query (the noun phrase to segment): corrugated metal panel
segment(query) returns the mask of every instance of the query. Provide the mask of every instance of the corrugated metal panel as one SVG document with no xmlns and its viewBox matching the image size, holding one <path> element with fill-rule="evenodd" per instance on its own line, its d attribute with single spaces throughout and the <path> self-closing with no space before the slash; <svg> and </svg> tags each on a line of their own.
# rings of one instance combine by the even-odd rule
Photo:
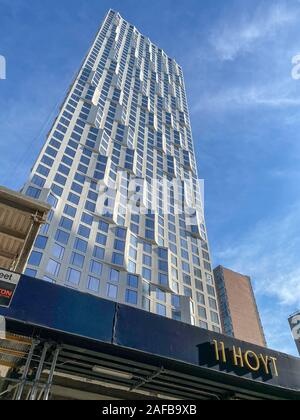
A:
<svg viewBox="0 0 300 420">
<path fill-rule="evenodd" d="M 0 205 L 0 267 L 10 269 L 22 251 L 25 240 L 21 238 L 26 238 L 27 234 L 30 229 L 33 222 L 32 218 L 30 214 L 24 214 L 16 209 L 7 207 L 3 205 Z"/>
<path fill-rule="evenodd" d="M 2 206 L 0 208 L 0 222 L 1 226 L 3 226 L 21 233 L 26 234 L 26 233 L 30 227 L 31 223 L 31 218 L 29 214 L 27 216 L 12 208 L 9 208 Z"/>
<path fill-rule="evenodd" d="M 12 191 L 0 186 L 0 267 L 15 270 L 22 272 L 24 268 L 40 225 L 45 222 L 47 213 L 50 209 L 49 205 L 29 198 L 19 193 Z"/>
</svg>

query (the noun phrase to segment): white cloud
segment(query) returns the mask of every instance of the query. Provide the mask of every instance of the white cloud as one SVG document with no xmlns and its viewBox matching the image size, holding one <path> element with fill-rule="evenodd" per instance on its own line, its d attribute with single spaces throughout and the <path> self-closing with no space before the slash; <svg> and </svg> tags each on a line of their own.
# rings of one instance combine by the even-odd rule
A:
<svg viewBox="0 0 300 420">
<path fill-rule="evenodd" d="M 282 351 L 295 352 L 288 326 L 287 320 L 289 315 L 300 307 L 300 262 L 299 258 L 300 236 L 300 202 L 292 208 L 287 216 L 270 221 L 264 219 L 253 227 L 252 231 L 240 239 L 235 239 L 234 245 L 226 246 L 226 243 L 221 244 L 222 248 L 217 251 L 216 256 L 219 263 L 232 269 L 251 276 L 253 281 L 256 294 L 260 302 L 264 302 L 261 314 L 269 345 Z"/>
<path fill-rule="evenodd" d="M 264 323 L 264 327 L 268 344 L 270 348 L 277 349 L 282 352 L 288 354 L 298 355 L 295 344 L 294 344 L 291 331 L 290 331 L 288 323 L 287 316 L 285 309 L 278 307 L 274 312 L 274 308 L 263 308 L 261 312 L 261 316 Z"/>
<path fill-rule="evenodd" d="M 232 22 L 232 24 L 225 23 L 214 30 L 211 39 L 211 43 L 216 52 L 219 59 L 224 61 L 236 59 L 239 54 L 251 51 L 254 45 L 262 39 L 271 36 L 284 26 L 296 21 L 298 18 L 298 14 L 294 9 L 286 7 L 285 3 L 275 3 L 265 11 L 262 6 L 255 10 L 253 17 L 244 17 L 238 22 Z"/>
<path fill-rule="evenodd" d="M 287 216 L 273 221 L 264 220 L 257 224 L 249 234 L 240 240 L 236 242 L 235 246 L 225 248 L 217 253 L 217 258 L 232 268 L 252 275 L 257 293 L 269 296 L 276 297 L 281 305 L 293 305 L 298 306 L 300 303 L 300 262 L 298 252 L 300 244 L 300 204 L 295 206 Z"/>
<path fill-rule="evenodd" d="M 292 90 L 296 84 L 288 80 L 281 84 L 272 84 L 269 86 L 254 86 L 233 88 L 226 90 L 222 90 L 217 93 L 200 97 L 197 102 L 193 107 L 191 112 L 195 113 L 201 110 L 227 110 L 237 108 L 261 107 L 278 108 L 294 108 L 300 106 L 300 97 L 294 96 L 293 97 L 295 89 Z"/>
</svg>

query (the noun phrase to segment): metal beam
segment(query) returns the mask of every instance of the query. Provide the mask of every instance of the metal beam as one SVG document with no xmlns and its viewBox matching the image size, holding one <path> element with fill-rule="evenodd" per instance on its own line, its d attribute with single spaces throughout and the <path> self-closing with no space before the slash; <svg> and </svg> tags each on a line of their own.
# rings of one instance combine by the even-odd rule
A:
<svg viewBox="0 0 300 420">
<path fill-rule="evenodd" d="M 5 361 L 1 360 L 3 361 L 0 360 L 0 366 L 2 366 L 14 369 L 16 366 L 14 363 Z"/>
<path fill-rule="evenodd" d="M 38 386 L 43 369 L 47 353 L 50 347 L 50 344 L 46 342 L 44 345 L 38 368 L 36 374 L 33 387 L 31 391 L 29 399 L 32 401 L 33 401 L 36 399 L 36 395 L 38 390 Z"/>
<path fill-rule="evenodd" d="M 14 336 L 7 333 L 5 339 L 3 340 L 8 341 L 10 341 L 15 342 L 21 344 L 30 345 L 32 344 L 32 340 L 24 337 Z"/>
<path fill-rule="evenodd" d="M 32 343 L 27 359 L 24 370 L 22 376 L 21 382 L 18 388 L 15 399 L 17 400 L 21 400 L 22 395 L 26 384 L 27 376 L 28 375 L 31 363 L 34 353 L 36 347 L 39 343 L 39 341 L 35 340 Z"/>
<path fill-rule="evenodd" d="M 22 202 L 17 202 L 17 199 L 11 200 L 3 197 L 3 196 L 0 191 L 0 205 L 5 207 L 10 210 L 14 209 L 26 216 L 36 214 L 37 210 L 40 217 L 43 218 L 44 214 L 48 212 L 50 209 L 50 205 L 48 209 L 47 210 L 47 206 L 45 203 L 45 208 L 44 210 L 40 209 L 38 204 L 34 203 L 28 206 L 24 201 L 23 199 Z M 24 198 L 26 199 L 25 195 Z"/>
<path fill-rule="evenodd" d="M 26 352 L 19 351 L 7 348 L 1 348 L 0 346 L 0 353 L 17 357 L 22 358 L 26 355 Z"/>
<path fill-rule="evenodd" d="M 148 383 L 150 383 L 155 379 L 157 378 L 165 372 L 165 370 L 163 366 L 160 369 L 155 372 L 150 376 L 144 379 L 139 381 L 134 385 L 131 387 L 130 391 L 133 391 L 138 389 L 144 385 Z"/>
<path fill-rule="evenodd" d="M 54 375 L 57 362 L 61 348 L 59 347 L 57 347 L 54 353 L 53 359 L 49 374 L 46 386 L 43 400 L 48 400 L 49 398 L 50 393 Z"/>
<path fill-rule="evenodd" d="M 17 254 L 13 254 L 8 252 L 4 250 L 0 250 L 0 257 L 1 257 L 8 260 L 13 260 L 18 257 L 18 252 Z"/>
</svg>

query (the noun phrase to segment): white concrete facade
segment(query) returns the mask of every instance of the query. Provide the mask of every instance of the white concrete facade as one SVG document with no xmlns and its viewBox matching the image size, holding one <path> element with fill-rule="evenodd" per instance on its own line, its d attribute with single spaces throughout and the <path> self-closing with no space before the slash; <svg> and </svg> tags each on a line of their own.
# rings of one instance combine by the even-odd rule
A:
<svg viewBox="0 0 300 420">
<path fill-rule="evenodd" d="M 196 186 L 198 178 L 182 68 L 115 12 L 110 9 L 51 130 L 23 191 L 26 195 L 48 201 L 52 208 L 47 224 L 42 228 L 27 266 L 26 274 L 120 302 L 204 328 L 220 331 L 219 315 L 200 193 L 191 198 L 197 211 L 193 223 L 184 213 L 178 215 L 174 210 L 174 197 L 170 189 L 170 212 L 163 212 L 164 191 L 136 191 L 140 196 L 139 204 L 142 209 L 155 202 L 156 214 L 134 214 L 127 206 L 126 188 L 129 181 L 137 178 L 140 185 L 150 184 L 154 179 L 166 179 L 170 182 L 187 180 Z M 104 191 L 108 186 L 117 192 L 110 210 L 101 213 Z"/>
</svg>

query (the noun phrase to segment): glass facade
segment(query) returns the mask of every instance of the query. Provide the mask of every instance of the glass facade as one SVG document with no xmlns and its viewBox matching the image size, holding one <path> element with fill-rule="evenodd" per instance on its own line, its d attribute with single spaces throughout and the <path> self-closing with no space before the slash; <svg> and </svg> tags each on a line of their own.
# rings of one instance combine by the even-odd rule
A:
<svg viewBox="0 0 300 420">
<path fill-rule="evenodd" d="M 195 212 L 196 221 L 189 224 L 185 212 L 176 212 L 176 195 L 173 188 L 144 188 L 155 180 L 179 181 L 188 180 L 188 184 L 196 188 L 198 177 L 182 68 L 112 9 L 107 15 L 85 60 L 65 100 L 23 191 L 28 196 L 48 201 L 52 207 L 47 224 L 42 227 L 28 262 L 27 272 L 35 273 L 38 278 L 114 300 L 200 327 L 220 331 L 219 316 L 204 219 L 200 211 Z M 132 211 L 128 204 L 128 186 L 135 178 L 135 207 L 149 209 L 142 212 Z M 200 193 L 193 197 L 195 208 L 202 208 Z M 164 199 L 168 198 L 168 211 L 164 211 Z M 189 187 L 184 186 L 185 194 L 190 195 Z"/>
</svg>

